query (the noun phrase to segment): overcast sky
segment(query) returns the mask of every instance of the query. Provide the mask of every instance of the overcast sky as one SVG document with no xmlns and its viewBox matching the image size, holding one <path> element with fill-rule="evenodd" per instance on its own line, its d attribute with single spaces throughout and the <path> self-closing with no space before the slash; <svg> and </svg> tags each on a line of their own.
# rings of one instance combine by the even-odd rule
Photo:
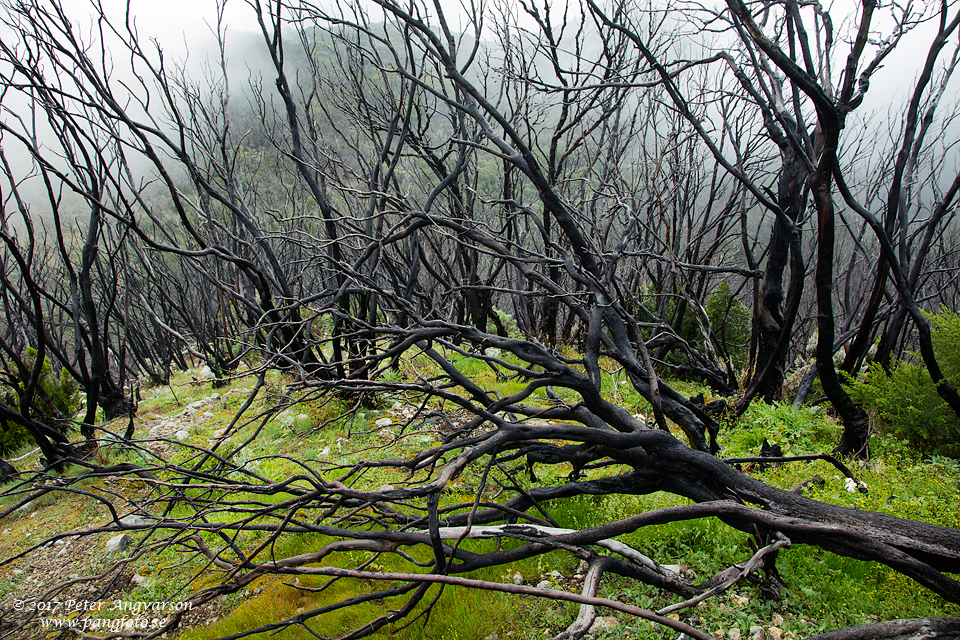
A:
<svg viewBox="0 0 960 640">
<path fill-rule="evenodd" d="M 216 16 L 216 1 L 209 0 L 131 0 L 130 4 L 140 35 L 157 38 L 170 58 L 181 59 L 186 51 L 191 51 L 191 62 L 195 65 L 211 45 Z M 935 25 L 931 23 L 920 27 L 903 42 L 885 62 L 883 68 L 875 74 L 865 102 L 853 115 L 854 121 L 872 112 L 886 119 L 889 110 L 902 113 L 902 107 L 909 98 L 913 83 L 923 62 Z M 253 11 L 245 0 L 226 0 L 225 22 L 230 32 L 258 30 Z M 834 0 L 829 4 L 836 32 L 841 34 L 845 23 L 855 19 L 860 9 L 859 0 Z M 65 7 L 78 23 L 86 27 L 93 12 L 90 0 L 62 0 Z M 114 18 L 123 18 L 125 0 L 102 0 L 108 14 Z M 954 78 L 944 100 L 943 108 L 956 103 L 960 79 Z M 459 0 L 443 0 L 445 12 L 453 23 L 457 23 L 455 7 L 459 5 Z M 889 3 L 882 3 L 874 24 L 883 25 L 887 20 Z M 849 46 L 839 41 L 835 65 L 842 65 Z M 956 34 L 940 56 L 949 59 L 957 39 Z M 232 64 L 243 64 L 242 60 L 231 59 Z M 561 0 L 556 0 L 553 5 L 559 5 Z"/>
</svg>

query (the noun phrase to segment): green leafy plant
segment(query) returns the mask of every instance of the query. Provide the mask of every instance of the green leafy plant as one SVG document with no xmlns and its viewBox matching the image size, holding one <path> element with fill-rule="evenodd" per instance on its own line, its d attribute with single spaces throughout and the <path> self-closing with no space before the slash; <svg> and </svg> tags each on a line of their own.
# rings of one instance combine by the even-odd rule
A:
<svg viewBox="0 0 960 640">
<path fill-rule="evenodd" d="M 724 279 L 709 297 L 706 303 L 705 308 L 712 330 L 725 350 L 730 356 L 733 366 L 738 370 L 743 368 L 747 363 L 750 332 L 750 321 L 751 315 L 749 309 L 738 300 L 732 293 L 728 282 Z"/>
<path fill-rule="evenodd" d="M 872 364 L 862 380 L 853 381 L 848 385 L 852 399 L 869 409 L 876 419 L 876 425 L 880 433 L 897 437 L 906 441 L 919 452 L 960 458 L 960 420 L 937 392 L 935 384 L 924 366 L 904 359 L 887 373 L 878 364 Z M 933 326 L 932 340 L 937 359 L 948 381 L 955 387 L 960 383 L 960 314 L 943 308 L 940 314 L 931 314 L 927 316 Z M 919 359 L 915 353 L 910 356 Z"/>
<path fill-rule="evenodd" d="M 39 381 L 39 386 L 48 398 L 49 402 L 39 394 L 34 401 L 35 408 L 43 415 L 37 417 L 51 419 L 55 424 L 63 417 L 73 416 L 79 409 L 80 396 L 78 384 L 64 368 L 57 375 L 53 371 L 53 367 L 48 359 L 43 360 Z M 28 441 L 30 437 L 25 427 L 13 422 L 0 419 L 0 453 L 6 454 L 17 449 Z M 12 407 L 19 407 L 21 395 L 25 386 L 22 380 L 14 387 L 3 385 L 3 402 Z M 37 357 L 37 351 L 29 346 L 22 360 L 28 369 L 32 369 Z"/>
</svg>

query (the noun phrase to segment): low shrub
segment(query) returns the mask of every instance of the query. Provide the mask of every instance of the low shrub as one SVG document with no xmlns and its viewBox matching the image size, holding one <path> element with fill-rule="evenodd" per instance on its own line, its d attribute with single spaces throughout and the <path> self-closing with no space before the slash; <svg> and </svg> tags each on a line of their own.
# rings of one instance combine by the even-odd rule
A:
<svg viewBox="0 0 960 640">
<path fill-rule="evenodd" d="M 960 457 L 960 419 L 938 394 L 934 382 L 924 366 L 909 360 L 902 360 L 887 373 L 877 364 L 872 363 L 863 379 L 851 382 L 848 387 L 851 397 L 870 411 L 875 418 L 875 424 L 881 434 L 891 435 L 906 441 L 920 453 L 955 457 Z M 928 314 L 933 329 L 932 340 L 937 360 L 947 379 L 956 388 L 960 383 L 960 314 L 943 308 L 940 314 Z M 909 355 L 919 361 L 917 353 Z"/>
<path fill-rule="evenodd" d="M 50 399 L 52 407 L 38 397 L 33 401 L 36 408 L 43 416 L 54 418 L 58 412 L 63 417 L 71 417 L 78 411 L 80 399 L 79 386 L 64 368 L 58 375 L 54 373 L 50 361 L 45 359 L 41 369 L 39 385 Z M 0 454 L 6 455 L 24 445 L 30 438 L 29 432 L 21 425 L 14 422 L 0 419 Z M 3 402 L 14 409 L 20 407 L 20 396 L 24 387 L 23 381 L 19 381 L 16 388 L 4 385 L 0 391 L 3 395 Z M 29 370 L 34 366 L 37 354 L 35 349 L 29 347 L 22 360 Z"/>
</svg>

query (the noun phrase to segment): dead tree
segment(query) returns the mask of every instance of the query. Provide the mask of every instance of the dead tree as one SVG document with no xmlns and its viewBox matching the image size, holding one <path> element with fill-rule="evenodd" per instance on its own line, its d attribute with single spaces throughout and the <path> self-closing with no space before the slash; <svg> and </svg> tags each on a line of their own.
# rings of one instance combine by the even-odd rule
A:
<svg viewBox="0 0 960 640">
<path fill-rule="evenodd" d="M 144 532 L 153 548 L 177 551 L 222 570 L 218 582 L 188 595 L 194 606 L 242 590 L 264 574 L 393 582 L 243 633 L 303 625 L 318 633 L 326 612 L 378 599 L 390 606 L 346 635 L 357 639 L 431 608 L 430 584 L 503 591 L 578 602 L 582 613 L 560 637 L 582 637 L 600 605 L 628 613 L 700 639 L 709 635 L 669 617 L 757 572 L 776 591 L 776 554 L 790 544 L 810 544 L 845 556 L 882 562 L 953 602 L 960 602 L 960 583 L 946 574 L 960 571 L 960 531 L 878 513 L 835 507 L 768 486 L 715 459 L 717 422 L 659 378 L 647 339 L 651 326 L 622 292 L 631 289 L 618 270 L 625 260 L 665 262 L 689 305 L 702 295 L 692 274 L 717 270 L 757 279 L 760 269 L 712 261 L 727 240 L 740 241 L 730 220 L 700 223 L 691 205 L 680 220 L 717 241 L 717 249 L 695 254 L 697 265 L 680 264 L 676 247 L 664 242 L 652 256 L 630 250 L 643 219 L 624 195 L 650 197 L 669 211 L 670 182 L 656 172 L 636 191 L 616 169 L 635 141 L 626 109 L 641 103 L 631 91 L 660 87 L 731 180 L 723 193 L 750 196 L 789 227 L 794 223 L 768 192 L 715 148 L 662 61 L 622 14 L 608 15 L 592 4 L 584 27 L 604 45 L 595 66 L 589 48 L 573 49 L 579 60 L 566 59 L 562 40 L 545 16 L 505 71 L 529 69 L 520 53 L 550 61 L 537 79 L 543 95 L 512 103 L 522 76 L 497 77 L 494 65 L 474 68 L 504 51 L 464 45 L 440 5 L 373 0 L 375 6 L 327 9 L 306 3 L 255 5 L 272 74 L 252 98 L 265 108 L 274 85 L 280 110 L 261 133 L 274 149 L 254 148 L 241 160 L 223 90 L 212 112 L 181 72 L 166 68 L 162 53 L 144 52 L 130 24 L 101 22 L 124 42 L 141 80 L 122 89 L 99 68 L 55 3 L 17 3 L 18 35 L 45 56 L 69 62 L 86 118 L 124 157 L 98 165 L 96 190 L 49 165 L 51 174 L 129 234 L 138 251 L 160 254 L 235 306 L 264 357 L 253 367 L 259 381 L 228 429 L 183 465 L 155 457 L 156 468 L 111 468 L 112 475 L 136 475 L 154 490 L 139 501 L 114 493 L 93 497 L 111 513 L 110 524 L 53 538 L 133 529 Z M 350 464 L 271 454 L 297 468 L 286 479 L 272 480 L 243 460 L 244 448 L 257 439 L 276 407 L 250 412 L 271 367 L 295 374 L 284 393 L 303 402 L 368 398 L 461 415 L 441 437 L 396 460 L 370 455 Z M 758 550 L 705 585 L 692 585 L 615 537 L 652 524 L 713 517 L 754 537 Z M 764 38 L 749 9 L 730 0 L 737 27 L 815 103 L 824 142 L 811 182 L 820 217 L 820 361 L 832 356 L 833 326 L 825 320 L 824 282 L 833 263 L 831 183 L 841 120 L 837 105 L 856 106 L 849 79 L 836 104 L 795 60 Z M 481 297 L 521 308 L 529 295 L 557 306 L 557 318 L 573 318 L 582 331 L 576 354 L 483 325 Z M 553 552 L 570 553 L 588 565 L 583 593 L 467 579 L 464 573 Z M 578 495 L 642 495 L 663 490 L 692 500 L 693 505 L 633 514 L 581 530 L 558 527 L 555 509 Z M 678 601 L 657 613 L 597 596 L 602 574 L 615 573 L 676 594 Z M 341 48 L 340 71 L 328 85 L 294 84 L 290 65 L 295 40 L 311 56 Z M 48 492 L 69 491 L 105 470 L 94 468 L 73 478 L 18 484 L 0 518 Z M 571 104 L 566 123 L 541 137 L 537 108 L 546 120 L 553 92 L 601 106 L 600 116 Z M 610 368 L 651 403 L 649 421 L 610 399 Z M 317 537 L 319 549 L 284 557 L 273 543 L 290 533 Z M 134 152 L 146 161 L 163 197 L 149 200 L 129 161 Z M 506 395 L 466 372 L 465 361 L 480 364 L 514 385 Z M 553 482 L 526 480 L 545 465 L 570 464 L 570 477 Z M 362 476 L 374 468 L 397 471 L 395 484 L 368 488 Z M 911 625 L 880 624 L 851 634 L 898 637 Z M 514 540 L 517 544 L 477 550 L 463 542 L 480 536 Z M 410 570 L 378 573 L 371 564 L 389 553 Z M 56 94 L 35 107 L 67 114 L 74 103 Z M 676 146 L 659 136 L 664 161 L 692 165 L 695 152 L 680 163 Z M 159 637 L 181 623 L 176 612 L 141 637 Z M 414 417 L 399 427 L 401 440 L 423 425 Z M 44 79 L 28 75 L 27 94 L 45 89 Z M 461 503 L 449 499 L 455 485 L 470 481 Z M 959 624 L 949 618 L 935 623 L 947 633 Z M 147 443 L 126 443 L 150 460 Z M 195 193 L 189 198 L 177 182 L 182 174 Z M 416 546 L 428 550 L 425 562 L 407 552 Z M 546 140 L 557 141 L 555 155 L 541 152 Z M 19 50 L 4 45 L 5 58 L 16 59 Z M 409 376 L 394 373 L 402 364 L 416 370 Z M 345 551 L 361 558 L 345 567 Z"/>
</svg>

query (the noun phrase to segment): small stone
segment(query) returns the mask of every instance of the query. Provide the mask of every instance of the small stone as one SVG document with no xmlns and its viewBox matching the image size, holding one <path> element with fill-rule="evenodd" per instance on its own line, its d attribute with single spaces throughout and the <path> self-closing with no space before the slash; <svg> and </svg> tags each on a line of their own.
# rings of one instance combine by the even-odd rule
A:
<svg viewBox="0 0 960 640">
<path fill-rule="evenodd" d="M 750 627 L 749 633 L 750 633 L 751 640 L 767 640 L 767 636 L 762 627 L 754 625 Z"/>
<path fill-rule="evenodd" d="M 214 393 L 209 397 L 210 401 L 215 401 L 220 399 L 221 395 L 218 393 Z"/>
<path fill-rule="evenodd" d="M 206 411 L 202 414 L 204 418 L 208 419 L 213 418 L 215 414 L 210 411 Z"/>
<path fill-rule="evenodd" d="M 719 640 L 723 640 L 724 639 L 726 635 L 723 629 L 718 629 L 713 632 L 713 636 Z"/>
<path fill-rule="evenodd" d="M 214 373 L 212 371 L 208 366 L 204 366 L 198 373 L 198 377 L 201 379 L 210 379 L 214 377 Z"/>
<path fill-rule="evenodd" d="M 189 431 L 185 430 L 186 429 L 181 429 L 176 432 L 175 437 L 178 440 L 182 441 L 186 440 L 189 436 Z"/>
<path fill-rule="evenodd" d="M 122 533 L 110 538 L 105 545 L 105 551 L 109 553 L 113 553 L 122 551 L 128 548 L 132 542 L 132 538 L 126 534 Z"/>
<path fill-rule="evenodd" d="M 376 420 L 375 425 L 380 428 L 388 427 L 393 424 L 393 419 L 388 417 L 384 417 Z"/>
<path fill-rule="evenodd" d="M 783 633 L 781 629 L 775 626 L 769 626 L 766 632 L 768 640 L 782 640 L 783 636 Z"/>
<path fill-rule="evenodd" d="M 331 451 L 330 447 L 328 446 L 327 446 L 318 454 L 320 457 L 324 457 L 329 455 Z"/>
<path fill-rule="evenodd" d="M 401 402 L 397 401 L 398 402 L 394 402 L 391 408 L 394 411 L 398 411 L 402 409 L 403 408 L 403 404 Z"/>
<path fill-rule="evenodd" d="M 2 535 L 6 535 L 10 533 L 10 529 L 7 528 L 2 531 Z"/>
<path fill-rule="evenodd" d="M 515 585 L 519 585 L 523 583 L 523 575 L 519 572 L 515 572 L 511 578 L 511 580 Z"/>
<path fill-rule="evenodd" d="M 129 515 L 120 519 L 119 521 L 121 525 L 129 527 L 138 527 L 143 526 L 149 524 L 149 520 L 143 516 L 137 515 Z"/>
<path fill-rule="evenodd" d="M 618 620 L 612 616 L 604 616 L 596 618 L 587 633 L 595 633 L 602 630 L 609 629 L 613 629 L 619 625 Z"/>
<path fill-rule="evenodd" d="M 742 633 L 739 627 L 734 627 L 729 630 L 728 635 L 729 640 L 741 640 L 742 636 Z"/>
<path fill-rule="evenodd" d="M 556 579 L 562 579 L 563 577 L 562 573 L 557 570 L 553 570 L 555 571 L 551 571 L 549 575 L 553 578 Z"/>
<path fill-rule="evenodd" d="M 138 585 L 143 585 L 150 581 L 148 577 L 138 574 L 134 574 L 131 579 L 135 583 Z"/>
<path fill-rule="evenodd" d="M 388 484 L 385 484 L 380 486 L 375 489 L 375 492 L 383 492 L 392 491 L 396 488 L 392 485 Z"/>
<path fill-rule="evenodd" d="M 542 580 L 537 584 L 537 588 L 548 588 L 551 586 L 551 582 L 548 580 Z"/>
<path fill-rule="evenodd" d="M 782 627 L 784 623 L 784 619 L 782 615 L 778 613 L 775 613 L 772 618 L 772 622 L 773 626 L 778 627 Z"/>
</svg>

